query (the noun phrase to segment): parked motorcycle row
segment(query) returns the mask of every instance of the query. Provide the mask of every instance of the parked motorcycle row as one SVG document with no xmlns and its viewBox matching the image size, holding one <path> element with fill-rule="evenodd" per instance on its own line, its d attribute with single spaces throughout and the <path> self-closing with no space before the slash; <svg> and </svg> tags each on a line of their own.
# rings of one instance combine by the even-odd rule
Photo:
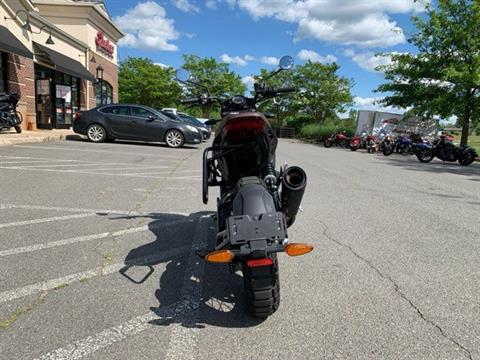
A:
<svg viewBox="0 0 480 360">
<path fill-rule="evenodd" d="M 441 132 L 435 139 L 431 140 L 424 138 L 418 134 L 402 135 L 397 136 L 381 131 L 377 134 L 371 133 L 364 131 L 358 136 L 349 137 L 342 131 L 338 131 L 324 141 L 324 146 L 328 148 L 334 146 L 349 148 L 352 152 L 361 149 L 365 149 L 369 153 L 374 153 L 380 150 L 385 156 L 389 156 L 395 153 L 403 155 L 415 155 L 421 163 L 427 163 L 432 161 L 435 157 L 446 162 L 454 162 L 458 161 L 462 166 L 467 166 L 473 163 L 478 154 L 474 148 L 467 146 L 458 146 L 453 143 L 454 137 Z"/>
</svg>

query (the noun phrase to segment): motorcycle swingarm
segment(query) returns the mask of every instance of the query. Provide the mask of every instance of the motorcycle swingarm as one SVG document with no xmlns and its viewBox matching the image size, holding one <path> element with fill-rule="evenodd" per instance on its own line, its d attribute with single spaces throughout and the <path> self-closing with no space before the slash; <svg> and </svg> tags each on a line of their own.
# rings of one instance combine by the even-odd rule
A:
<svg viewBox="0 0 480 360">
<path fill-rule="evenodd" d="M 287 236 L 287 232 L 282 212 L 276 213 L 262 214 L 256 216 L 246 215 L 231 216 L 227 219 L 226 237 L 225 242 L 230 245 L 230 249 L 239 257 L 245 256 L 264 257 L 271 253 L 284 251 Z"/>
</svg>

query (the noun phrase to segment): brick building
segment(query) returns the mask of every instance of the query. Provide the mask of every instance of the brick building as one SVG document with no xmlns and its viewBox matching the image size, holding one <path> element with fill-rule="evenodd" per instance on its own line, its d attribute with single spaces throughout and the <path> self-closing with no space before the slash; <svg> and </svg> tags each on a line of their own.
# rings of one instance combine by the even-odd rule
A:
<svg viewBox="0 0 480 360">
<path fill-rule="evenodd" d="M 98 105 L 118 101 L 118 78 L 117 43 L 124 35 L 113 23 L 103 2 L 94 0 L 0 0 L 0 92 L 17 92 L 21 95 L 18 110 L 23 118 L 22 128 L 27 129 L 38 129 L 67 128 L 71 126 L 74 112 L 89 109 Z"/>
</svg>

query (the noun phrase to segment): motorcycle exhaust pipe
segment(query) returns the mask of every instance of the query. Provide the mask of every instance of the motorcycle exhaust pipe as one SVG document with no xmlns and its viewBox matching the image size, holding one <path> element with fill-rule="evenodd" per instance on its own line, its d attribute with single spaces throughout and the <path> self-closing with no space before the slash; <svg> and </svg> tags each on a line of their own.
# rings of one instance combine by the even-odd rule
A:
<svg viewBox="0 0 480 360">
<path fill-rule="evenodd" d="M 285 216 L 287 227 L 291 226 L 294 222 L 300 206 L 305 190 L 307 183 L 307 176 L 304 170 L 296 166 L 291 166 L 286 169 L 283 176 L 282 183 L 281 199 L 282 203 L 283 212 Z"/>
</svg>

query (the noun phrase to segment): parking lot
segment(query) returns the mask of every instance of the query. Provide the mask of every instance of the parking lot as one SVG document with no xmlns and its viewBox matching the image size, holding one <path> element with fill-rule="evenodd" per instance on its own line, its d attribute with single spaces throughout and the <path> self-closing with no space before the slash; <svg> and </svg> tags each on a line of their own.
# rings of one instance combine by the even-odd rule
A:
<svg viewBox="0 0 480 360">
<path fill-rule="evenodd" d="M 298 258 L 280 257 L 281 308 L 264 322 L 250 318 L 245 309 L 241 274 L 230 275 L 226 267 L 204 263 L 193 252 L 214 243 L 214 193 L 207 207 L 201 201 L 201 170 L 202 146 L 171 149 L 161 145 L 126 142 L 94 144 L 78 140 L 3 147 L 0 154 L 0 359 L 386 359 L 480 359 L 480 220 L 480 167 L 478 163 L 467 168 L 434 160 L 431 164 L 421 164 L 413 157 L 373 155 L 281 140 L 277 156 L 278 162 L 302 166 L 308 173 L 308 185 L 301 214 L 289 234 L 291 240 L 315 244 L 314 253 Z"/>
</svg>

